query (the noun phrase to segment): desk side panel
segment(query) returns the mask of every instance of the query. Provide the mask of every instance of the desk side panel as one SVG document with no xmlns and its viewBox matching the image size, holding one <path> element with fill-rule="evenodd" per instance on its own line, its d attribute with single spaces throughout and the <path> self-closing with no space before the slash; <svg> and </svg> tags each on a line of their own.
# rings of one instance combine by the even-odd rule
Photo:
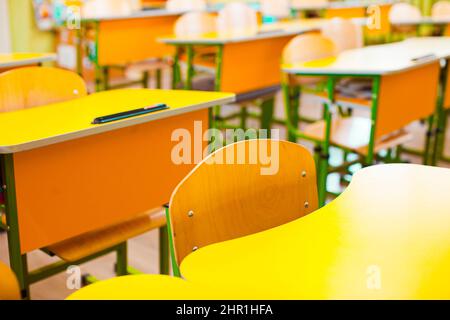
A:
<svg viewBox="0 0 450 320">
<path fill-rule="evenodd" d="M 178 16 L 165 16 L 163 17 L 154 17 L 138 19 L 134 19 L 103 21 L 100 22 L 98 38 L 98 62 L 100 66 L 119 64 L 126 64 L 132 62 L 141 61 L 146 59 L 163 57 L 174 53 L 173 47 L 159 42 L 156 39 L 162 35 L 172 34 L 174 25 Z"/>
<path fill-rule="evenodd" d="M 254 41 L 225 44 L 223 56 L 223 68 L 221 80 L 221 91 L 230 92 L 243 93 L 276 85 L 281 83 L 281 73 L 280 68 L 282 53 L 283 49 L 294 36 L 288 36 L 286 37 L 279 37 Z"/>
<path fill-rule="evenodd" d="M 376 130 L 376 138 L 380 138 L 404 127 L 414 121 L 425 118 L 431 115 L 435 112 L 438 90 L 439 77 L 440 67 L 438 62 L 396 74 L 383 76 L 381 79 Z"/>
<path fill-rule="evenodd" d="M 447 71 L 447 79 L 445 91 L 444 96 L 444 106 L 446 109 L 450 109 L 450 66 Z M 448 60 L 447 63 L 450 64 L 450 60 Z"/>
<path fill-rule="evenodd" d="M 171 137 L 174 130 L 182 128 L 187 129 L 193 137 L 194 121 L 203 121 L 202 131 L 208 129 L 208 110 L 202 110 L 196 112 L 130 127 L 15 154 L 14 158 L 18 212 L 22 254 L 84 233 L 115 224 L 167 203 L 174 188 L 190 171 L 196 164 L 177 165 L 173 163 L 171 156 L 172 148 L 179 142 L 172 142 Z"/>
</svg>

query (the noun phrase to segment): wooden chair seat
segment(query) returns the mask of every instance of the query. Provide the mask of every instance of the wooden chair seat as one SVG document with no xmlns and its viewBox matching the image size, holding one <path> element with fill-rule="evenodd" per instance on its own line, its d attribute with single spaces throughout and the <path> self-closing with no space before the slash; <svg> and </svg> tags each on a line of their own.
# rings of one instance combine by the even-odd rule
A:
<svg viewBox="0 0 450 320">
<path fill-rule="evenodd" d="M 338 92 L 335 94 L 336 102 L 336 103 L 341 105 L 356 106 L 371 107 L 371 103 L 372 103 L 370 99 L 368 99 L 357 97 L 352 97 Z M 328 93 L 326 92 L 315 92 L 314 94 L 325 100 L 328 100 Z"/>
<path fill-rule="evenodd" d="M 336 146 L 349 149 L 362 155 L 367 155 L 368 151 L 368 145 L 370 140 L 371 120 L 367 118 L 359 117 L 349 117 L 347 118 L 337 118 L 333 120 L 331 134 L 331 143 Z M 406 143 L 412 139 L 412 135 L 404 130 L 401 130 L 391 135 L 387 136 L 381 140 L 377 141 L 374 150 L 376 153 L 382 150 L 391 148 Z M 326 122 L 322 120 L 306 126 L 302 132 L 311 138 L 323 141 L 326 126 Z"/>
<path fill-rule="evenodd" d="M 74 262 L 124 242 L 129 239 L 154 229 L 160 228 L 166 224 L 166 219 L 164 213 L 146 213 L 135 218 L 127 221 L 101 230 L 90 232 L 68 240 L 47 247 L 46 250 L 67 262 Z"/>
</svg>

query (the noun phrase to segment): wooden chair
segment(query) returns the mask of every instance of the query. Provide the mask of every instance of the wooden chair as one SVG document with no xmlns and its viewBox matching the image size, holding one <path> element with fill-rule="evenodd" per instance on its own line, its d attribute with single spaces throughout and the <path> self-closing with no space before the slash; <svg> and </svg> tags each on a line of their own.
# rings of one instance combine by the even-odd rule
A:
<svg viewBox="0 0 450 320">
<path fill-rule="evenodd" d="M 291 9 L 290 2 L 289 0 L 262 0 L 261 3 L 261 14 L 265 17 L 273 17 L 277 19 L 281 19 L 290 17 L 291 13 Z"/>
<path fill-rule="evenodd" d="M 419 20 L 422 18 L 422 14 L 419 9 L 415 6 L 408 3 L 394 3 L 389 11 L 389 20 L 393 26 L 391 31 L 391 41 L 401 40 L 406 36 L 416 36 L 419 30 L 418 25 L 398 25 L 394 26 L 396 23 L 400 23 L 410 21 Z"/>
<path fill-rule="evenodd" d="M 242 2 L 231 2 L 225 6 L 221 11 L 220 9 L 217 19 L 217 31 L 221 36 L 228 37 L 237 37 L 242 36 L 253 35 L 258 32 L 258 16 L 256 11 L 244 3 Z"/>
<path fill-rule="evenodd" d="M 173 241 L 173 260 L 179 265 L 188 254 L 204 246 L 241 237 L 270 229 L 297 219 L 314 211 L 318 206 L 317 199 L 316 176 L 313 158 L 307 149 L 299 145 L 285 141 L 265 140 L 249 140 L 231 144 L 213 153 L 196 167 L 178 186 L 172 194 L 169 213 L 171 234 Z M 267 154 L 272 156 L 274 161 L 278 162 L 278 170 L 269 175 L 263 175 L 261 170 L 267 166 L 260 158 L 255 161 L 242 161 L 257 157 L 258 150 L 268 150 Z"/>
<path fill-rule="evenodd" d="M 0 74 L 0 112 L 9 112 L 36 107 L 47 104 L 61 102 L 85 96 L 87 92 L 84 81 L 75 73 L 61 69 L 44 67 L 29 67 L 14 70 Z M 139 214 L 134 218 L 116 225 L 110 226 L 69 239 L 42 249 L 46 253 L 57 256 L 65 262 L 75 263 L 81 260 L 88 260 L 99 253 L 114 247 L 118 247 L 117 275 L 127 274 L 126 240 L 155 229 L 160 229 L 161 267 L 161 272 L 168 274 L 167 234 L 164 214 L 156 214 L 150 212 Z M 1 225 L 7 230 L 7 215 L 1 214 Z"/>
<path fill-rule="evenodd" d="M 168 0 L 166 4 L 166 9 L 170 11 L 188 11 L 186 12 L 193 11 L 201 11 L 206 10 L 207 6 L 207 4 L 205 0 Z"/>
<path fill-rule="evenodd" d="M 436 18 L 446 18 L 450 17 L 450 2 L 448 1 L 438 1 L 432 6 L 431 17 Z"/>
<path fill-rule="evenodd" d="M 432 91 L 423 92 L 421 97 L 411 97 L 405 92 L 404 79 L 397 80 L 401 85 L 397 85 L 396 79 L 404 75 L 386 77 L 381 85 L 379 99 L 380 103 L 376 111 L 372 109 L 371 100 L 367 100 L 366 107 L 371 107 L 371 112 L 376 114 L 368 118 L 338 115 L 332 121 L 330 112 L 325 112 L 328 108 L 329 98 L 324 104 L 324 120 L 315 121 L 301 130 L 298 129 L 299 94 L 300 90 L 299 85 L 295 78 L 288 75 L 284 75 L 283 91 L 286 110 L 288 132 L 290 141 L 296 142 L 298 138 L 308 140 L 316 144 L 316 160 L 318 167 L 320 203 L 324 205 L 326 190 L 326 180 L 329 172 L 339 172 L 348 167 L 344 158 L 344 165 L 337 171 L 329 166 L 329 146 L 332 145 L 343 149 L 346 156 L 348 152 L 358 154 L 362 163 L 367 166 L 373 163 L 367 163 L 368 153 L 377 155 L 380 151 L 394 149 L 410 140 L 412 136 L 403 128 L 411 122 L 422 118 L 418 114 L 428 116 L 432 114 L 434 96 Z M 301 35 L 295 38 L 286 48 L 283 57 L 283 62 L 287 64 L 300 63 L 334 56 L 334 46 L 331 40 L 319 34 L 313 35 Z M 423 102 L 423 109 L 419 111 L 412 108 L 408 114 L 400 106 L 409 104 L 417 106 L 419 100 Z M 436 70 L 432 69 L 428 74 L 417 70 L 417 76 L 424 76 L 433 84 L 435 80 Z M 335 103 L 339 105 L 349 100 L 336 92 L 333 98 Z M 375 137 L 373 149 L 369 149 L 371 137 Z M 411 79 L 411 87 L 418 85 Z M 404 97 L 401 93 L 402 92 L 409 97 Z M 378 120 L 372 122 L 371 117 Z M 304 60 L 294 60 L 299 57 Z M 396 95 L 400 99 L 393 99 Z M 392 91 L 396 88 L 398 92 Z M 361 101 L 357 101 L 360 106 Z"/>
<path fill-rule="evenodd" d="M 4 264 L 0 261 L 0 300 L 20 300 L 20 291 L 18 282 L 14 274 L 11 269 L 10 269 Z"/>
</svg>

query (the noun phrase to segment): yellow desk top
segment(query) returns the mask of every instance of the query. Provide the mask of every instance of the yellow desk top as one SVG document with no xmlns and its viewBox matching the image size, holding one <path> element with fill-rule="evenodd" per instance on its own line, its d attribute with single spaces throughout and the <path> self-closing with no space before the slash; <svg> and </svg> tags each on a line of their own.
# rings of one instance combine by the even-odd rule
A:
<svg viewBox="0 0 450 320">
<path fill-rule="evenodd" d="M 234 94 L 214 92 L 181 91 L 165 90 L 135 89 L 124 89 L 98 93 L 82 98 L 66 102 L 53 104 L 14 112 L 0 113 L 0 127 L 2 131 L 0 138 L 0 153 L 4 154 L 18 152 L 91 135 L 174 116 L 207 108 L 217 105 L 233 102 L 235 98 Z M 153 105 L 159 103 L 166 103 L 170 109 L 141 116 L 126 119 L 101 125 L 94 125 L 90 123 L 97 117 L 108 115 Z"/>
<path fill-rule="evenodd" d="M 429 64 L 450 57 L 450 37 L 428 37 L 423 39 L 411 39 L 400 42 L 388 44 L 378 45 L 344 51 L 336 57 L 291 65 L 282 65 L 283 72 L 295 74 L 322 75 L 328 75 L 332 74 L 341 75 L 384 75 L 402 72 Z M 426 58 L 416 61 L 413 59 L 425 57 Z"/>
<path fill-rule="evenodd" d="M 56 60 L 56 55 L 51 53 L 13 53 L 9 54 L 5 53 L 0 53 L 0 68 L 10 68 L 23 66 L 41 63 L 43 62 L 52 61 Z"/>
<path fill-rule="evenodd" d="M 217 33 L 213 33 L 198 37 L 177 37 L 173 35 L 168 37 L 163 37 L 157 40 L 163 43 L 177 45 L 188 44 L 211 45 L 234 43 L 260 40 L 290 36 L 294 36 L 306 32 L 318 30 L 321 28 L 326 21 L 326 19 L 304 19 L 306 20 L 301 20 L 286 22 L 281 22 L 261 25 L 259 32 L 255 34 L 253 33 L 238 35 L 222 35 Z"/>
<path fill-rule="evenodd" d="M 314 213 L 288 224 L 254 235 L 202 248 L 187 257 L 181 264 L 181 272 L 187 280 L 198 285 L 213 283 L 216 287 L 252 292 L 254 296 L 281 299 L 450 299 L 450 169 L 398 164 L 374 166 L 357 173 L 348 189 L 335 201 Z"/>
</svg>

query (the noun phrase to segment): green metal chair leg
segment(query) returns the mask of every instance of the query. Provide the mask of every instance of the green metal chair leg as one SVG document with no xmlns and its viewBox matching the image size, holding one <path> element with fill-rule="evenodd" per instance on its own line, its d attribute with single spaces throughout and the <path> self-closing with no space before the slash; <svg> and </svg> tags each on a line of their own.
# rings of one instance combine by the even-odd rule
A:
<svg viewBox="0 0 450 320">
<path fill-rule="evenodd" d="M 119 245 L 116 251 L 117 256 L 116 275 L 119 276 L 123 276 L 128 274 L 127 267 L 128 262 L 127 261 L 127 243 L 125 242 Z"/>
<path fill-rule="evenodd" d="M 275 97 L 271 97 L 263 102 L 261 105 L 261 123 L 260 125 L 262 129 L 264 129 L 268 130 L 267 133 L 267 138 L 268 138 L 272 137 L 270 136 L 274 114 L 275 104 Z"/>
<path fill-rule="evenodd" d="M 170 261 L 169 252 L 169 237 L 168 233 L 167 226 L 166 226 L 159 228 L 159 242 L 160 258 L 159 256 L 160 262 L 160 274 L 168 275 L 169 273 L 169 259 Z"/>
<path fill-rule="evenodd" d="M 163 70 L 159 69 L 157 70 L 156 71 L 156 88 L 158 89 L 162 89 L 162 71 Z"/>
<path fill-rule="evenodd" d="M 150 72 L 146 71 L 144 73 L 143 71 L 142 83 L 142 87 L 144 88 L 148 88 L 149 77 L 149 73 Z"/>
<path fill-rule="evenodd" d="M 171 223 L 168 204 L 167 206 L 166 204 L 165 208 L 167 224 L 168 240 L 169 241 L 170 257 L 172 266 L 173 274 L 176 277 L 181 277 L 181 273 L 180 272 L 179 267 L 177 264 L 175 256 L 175 250 L 172 236 L 171 227 Z"/>
<path fill-rule="evenodd" d="M 241 106 L 240 117 L 240 127 L 244 130 L 246 130 L 248 115 L 248 113 L 247 106 L 243 105 Z"/>
<path fill-rule="evenodd" d="M 431 161 L 430 157 L 431 153 L 431 145 L 433 136 L 434 116 L 430 116 L 428 119 L 428 128 L 426 133 L 425 146 L 423 156 L 423 163 L 424 165 L 428 165 Z"/>
</svg>

